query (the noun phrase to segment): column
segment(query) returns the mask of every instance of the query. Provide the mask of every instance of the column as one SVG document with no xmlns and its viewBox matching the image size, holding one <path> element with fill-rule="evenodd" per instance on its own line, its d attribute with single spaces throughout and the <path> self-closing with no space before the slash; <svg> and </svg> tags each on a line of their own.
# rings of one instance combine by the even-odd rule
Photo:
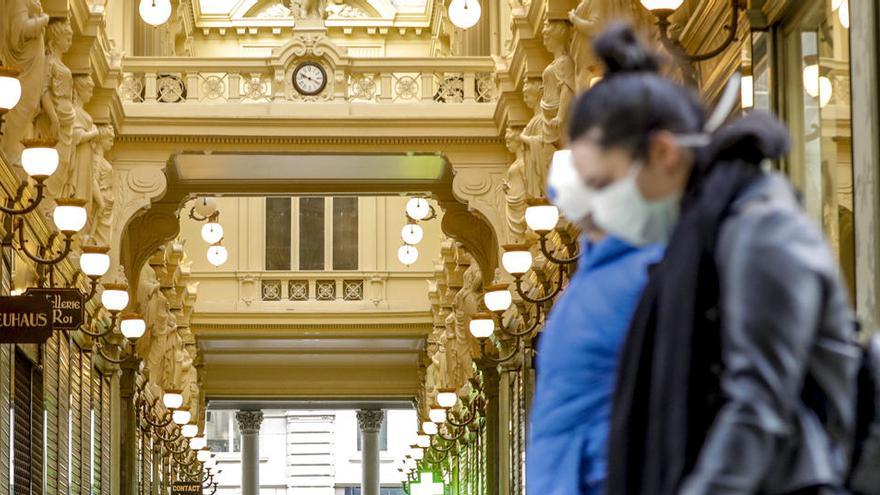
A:
<svg viewBox="0 0 880 495">
<path fill-rule="evenodd" d="M 121 364 L 122 373 L 120 379 L 120 416 L 119 420 L 120 434 L 119 440 L 120 470 L 120 495 L 135 495 L 139 493 L 138 479 L 137 444 L 137 430 L 138 420 L 134 402 L 137 388 L 136 383 L 137 373 L 140 367 L 140 360 L 132 356 Z"/>
<path fill-rule="evenodd" d="M 263 417 L 263 413 L 258 410 L 245 410 L 236 412 L 236 418 L 238 422 L 241 434 L 242 484 L 241 495 L 259 495 L 260 488 L 259 479 L 259 436 L 260 428 Z"/>
<path fill-rule="evenodd" d="M 361 495 L 380 495 L 380 456 L 379 434 L 384 417 L 384 410 L 358 410 L 357 419 L 361 436 L 362 468 L 362 474 Z"/>
</svg>

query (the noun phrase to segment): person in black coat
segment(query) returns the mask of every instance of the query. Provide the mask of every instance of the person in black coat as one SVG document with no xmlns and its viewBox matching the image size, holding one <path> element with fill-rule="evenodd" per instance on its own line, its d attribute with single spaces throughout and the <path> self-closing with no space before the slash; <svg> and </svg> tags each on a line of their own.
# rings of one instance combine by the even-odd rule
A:
<svg viewBox="0 0 880 495">
<path fill-rule="evenodd" d="M 853 314 L 836 265 L 819 228 L 803 212 L 796 193 L 783 175 L 762 172 L 761 162 L 779 158 L 790 146 L 786 129 L 769 114 L 752 113 L 707 136 L 705 112 L 693 92 L 659 75 L 660 63 L 627 25 L 613 25 L 597 38 L 594 49 L 607 68 L 605 78 L 575 102 L 569 132 L 572 153 L 580 175 L 591 190 L 593 221 L 600 227 L 634 245 L 668 243 L 665 258 L 654 268 L 633 320 L 623 352 L 615 394 L 609 446 L 607 493 L 613 495 L 840 493 L 844 485 L 853 431 L 855 380 L 860 358 Z"/>
</svg>

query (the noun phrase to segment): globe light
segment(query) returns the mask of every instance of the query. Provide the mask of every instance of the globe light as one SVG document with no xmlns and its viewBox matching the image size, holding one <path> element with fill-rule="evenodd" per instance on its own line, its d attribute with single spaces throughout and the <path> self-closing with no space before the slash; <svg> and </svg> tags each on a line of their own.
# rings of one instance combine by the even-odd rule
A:
<svg viewBox="0 0 880 495">
<path fill-rule="evenodd" d="M 804 91 L 813 98 L 819 98 L 820 107 L 825 107 L 831 100 L 833 93 L 833 86 L 831 80 L 826 76 L 820 74 L 820 68 L 818 64 L 810 64 L 803 68 L 803 77 Z"/>
<path fill-rule="evenodd" d="M 114 312 L 119 312 L 126 308 L 129 302 L 128 286 L 124 284 L 111 284 L 103 284 L 103 290 L 101 296 L 102 305 L 109 311 Z"/>
<path fill-rule="evenodd" d="M 531 268 L 532 262 L 532 257 L 531 253 L 526 245 L 506 245 L 502 247 L 505 251 L 502 256 L 502 264 L 506 271 L 513 275 L 520 275 L 524 274 Z"/>
<path fill-rule="evenodd" d="M 174 389 L 170 389 L 165 391 L 163 395 L 163 405 L 168 409 L 173 410 L 177 409 L 181 407 L 183 403 L 183 398 L 182 391 Z M 189 422 L 189 420 L 182 423 L 185 424 Z"/>
<path fill-rule="evenodd" d="M 495 329 L 495 320 L 491 314 L 483 312 L 484 313 L 477 313 L 473 314 L 469 323 L 469 332 L 476 338 L 486 338 L 492 335 Z"/>
<path fill-rule="evenodd" d="M 407 215 L 412 219 L 418 221 L 424 220 L 430 215 L 431 207 L 427 200 L 423 198 L 412 198 L 407 203 L 405 209 Z"/>
<path fill-rule="evenodd" d="M 513 299 L 507 285 L 493 285 L 488 287 L 484 296 L 484 301 L 488 310 L 495 312 L 503 312 L 510 308 Z"/>
<path fill-rule="evenodd" d="M 134 340 L 143 336 L 145 332 L 146 326 L 144 319 L 137 313 L 123 313 L 120 317 L 120 330 L 123 336 L 130 340 Z"/>
<path fill-rule="evenodd" d="M 424 235 L 424 230 L 420 225 L 412 223 L 408 223 L 402 228 L 401 235 L 403 241 L 407 244 L 411 245 L 415 245 L 419 243 L 423 239 Z"/>
<path fill-rule="evenodd" d="M 172 419 L 175 424 L 180 425 L 184 425 L 189 423 L 192 418 L 191 411 L 187 408 L 178 408 L 173 411 L 172 415 Z"/>
<path fill-rule="evenodd" d="M 197 460 L 203 463 L 208 461 L 211 457 L 211 452 L 205 448 L 197 451 Z"/>
<path fill-rule="evenodd" d="M 418 259 L 419 254 L 417 248 L 407 244 L 405 244 L 399 248 L 398 253 L 398 259 L 402 265 L 409 266 L 416 262 Z"/>
<path fill-rule="evenodd" d="M 110 265 L 109 247 L 103 246 L 83 246 L 81 255 L 79 260 L 80 268 L 87 276 L 96 278 L 104 275 L 109 271 Z"/>
<path fill-rule="evenodd" d="M 838 14 L 839 20 L 842 26 L 846 29 L 850 29 L 850 17 L 849 0 L 844 0 L 839 7 Z"/>
<path fill-rule="evenodd" d="M 416 443 L 419 447 L 426 448 L 430 447 L 431 443 L 430 442 L 430 436 L 426 434 L 419 434 L 416 438 Z"/>
<path fill-rule="evenodd" d="M 429 419 L 434 423 L 438 424 L 442 424 L 446 422 L 447 418 L 447 413 L 446 409 L 439 407 L 434 407 L 429 410 Z"/>
<path fill-rule="evenodd" d="M 198 433 L 199 427 L 195 424 L 186 424 L 181 427 L 181 434 L 183 437 L 193 439 Z"/>
<path fill-rule="evenodd" d="M 449 6 L 448 13 L 450 21 L 457 27 L 463 29 L 468 29 L 477 24 L 481 16 L 481 7 L 478 0 L 452 0 Z"/>
<path fill-rule="evenodd" d="M 415 461 L 419 461 L 423 459 L 424 459 L 424 450 L 421 448 L 415 448 L 412 453 L 412 457 Z"/>
<path fill-rule="evenodd" d="M 209 244 L 215 244 L 223 239 L 224 233 L 222 225 L 217 222 L 208 222 L 201 228 L 201 236 L 204 241 Z"/>
<path fill-rule="evenodd" d="M 754 108 L 754 76 L 749 74 L 750 75 L 743 75 L 741 79 L 741 108 L 746 109 Z"/>
<path fill-rule="evenodd" d="M 454 407 L 458 400 L 458 396 L 454 390 L 446 389 L 438 392 L 437 397 L 437 403 L 440 407 L 448 409 Z"/>
<path fill-rule="evenodd" d="M 204 466 L 206 469 L 211 470 L 216 467 L 217 463 L 216 458 L 212 457 L 205 461 Z"/>
<path fill-rule="evenodd" d="M 422 430 L 424 434 L 431 436 L 438 434 L 438 427 L 436 423 L 430 421 L 426 421 L 422 423 Z"/>
<path fill-rule="evenodd" d="M 525 219 L 528 227 L 537 233 L 542 234 L 548 233 L 556 227 L 560 217 L 560 213 L 557 207 L 551 204 L 545 199 L 531 201 L 530 204 L 526 209 L 525 214 Z"/>
<path fill-rule="evenodd" d="M 153 26 L 159 26 L 167 22 L 170 17 L 172 8 L 170 0 L 141 0 L 139 7 L 139 13 L 144 22 Z"/>
<path fill-rule="evenodd" d="M 679 8 L 683 4 L 684 0 L 641 0 L 642 5 L 651 12 L 657 13 L 665 11 L 673 11 Z"/>
<path fill-rule="evenodd" d="M 415 460 L 411 458 L 405 460 L 405 467 L 410 471 L 414 471 L 417 467 L 417 465 Z"/>
<path fill-rule="evenodd" d="M 202 196 L 197 198 L 193 207 L 196 213 L 203 218 L 211 217 L 217 210 L 217 203 L 215 198 L 208 196 Z"/>
<path fill-rule="evenodd" d="M 66 235 L 70 236 L 81 230 L 85 225 L 87 221 L 87 212 L 85 207 L 86 201 L 78 198 L 56 198 L 56 206 L 53 212 L 53 219 L 56 226 L 60 231 Z"/>
<path fill-rule="evenodd" d="M 205 436 L 197 436 L 190 439 L 189 442 L 190 449 L 195 450 L 193 451 L 198 451 L 202 449 L 207 446 L 207 441 Z"/>
<path fill-rule="evenodd" d="M 9 67 L 0 66 L 0 115 L 7 112 L 16 106 L 21 97 L 22 91 L 20 80 L 18 78 L 20 71 L 16 69 Z"/>
<path fill-rule="evenodd" d="M 228 258 L 228 251 L 224 246 L 220 245 L 213 245 L 208 248 L 207 254 L 207 258 L 210 263 L 216 267 L 222 266 L 226 262 Z"/>
<path fill-rule="evenodd" d="M 52 140 L 29 139 L 21 141 L 24 148 L 21 155 L 21 163 L 23 168 L 28 175 L 38 181 L 44 180 L 53 174 L 57 169 L 60 160 L 58 152 L 55 148 L 57 141 Z"/>
</svg>

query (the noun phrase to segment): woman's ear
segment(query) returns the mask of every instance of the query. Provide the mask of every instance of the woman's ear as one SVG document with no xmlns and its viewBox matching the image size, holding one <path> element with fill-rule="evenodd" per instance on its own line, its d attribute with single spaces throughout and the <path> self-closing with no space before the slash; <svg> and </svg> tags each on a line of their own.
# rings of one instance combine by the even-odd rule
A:
<svg viewBox="0 0 880 495">
<path fill-rule="evenodd" d="M 674 134 L 666 130 L 653 132 L 649 140 L 646 156 L 646 166 L 652 168 L 654 173 L 661 176 L 672 176 L 679 175 L 682 164 L 683 151 Z"/>
</svg>

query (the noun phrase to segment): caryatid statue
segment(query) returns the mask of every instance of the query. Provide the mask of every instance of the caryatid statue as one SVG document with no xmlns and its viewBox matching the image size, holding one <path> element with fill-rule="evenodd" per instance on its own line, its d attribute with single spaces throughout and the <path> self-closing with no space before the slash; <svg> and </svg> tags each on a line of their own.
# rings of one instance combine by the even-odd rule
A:
<svg viewBox="0 0 880 495">
<path fill-rule="evenodd" d="M 87 233 L 94 245 L 109 246 L 112 238 L 113 211 L 115 198 L 114 193 L 114 176 L 113 167 L 106 157 L 107 152 L 114 146 L 115 132 L 112 125 L 106 124 L 98 126 L 98 136 L 94 143 L 95 148 L 92 175 L 93 183 L 91 189 L 92 194 L 91 203 L 92 208 Z"/>
<path fill-rule="evenodd" d="M 457 389 L 462 387 L 473 374 L 473 359 L 480 357 L 480 343 L 470 334 L 469 327 L 471 315 L 478 311 L 482 284 L 481 273 L 478 264 L 472 263 L 467 268 L 463 276 L 463 286 L 455 295 L 453 299 L 453 310 L 447 318 L 446 350 L 447 360 L 447 387 Z"/>
<path fill-rule="evenodd" d="M 547 20 L 543 29 L 544 46 L 553 54 L 554 59 L 544 70 L 542 75 L 543 91 L 540 106 L 543 118 L 543 135 L 544 143 L 553 147 L 553 151 L 558 149 L 564 129 L 567 123 L 571 104 L 575 94 L 575 68 L 574 63 L 568 51 L 571 39 L 571 29 L 568 20 Z M 542 164 L 545 172 L 549 166 L 549 162 Z"/>
<path fill-rule="evenodd" d="M 522 131 L 508 127 L 505 136 L 505 140 L 508 150 L 515 155 L 515 159 L 508 167 L 503 184 L 506 202 L 506 218 L 509 231 L 515 240 L 521 240 L 526 233 L 525 212 L 527 205 L 527 198 L 526 185 L 528 181 L 524 156 L 524 144 L 520 137 Z"/>
<path fill-rule="evenodd" d="M 4 14 L 0 18 L 0 63 L 21 71 L 18 77 L 22 86 L 22 94 L 18 104 L 4 116 L 4 126 L 2 140 L 3 149 L 8 160 L 15 164 L 19 164 L 22 148 L 21 141 L 32 134 L 32 123 L 39 110 L 45 76 L 45 65 L 46 51 L 44 41 L 44 35 L 50 19 L 43 11 L 39 0 L 5 0 L 2 4 Z"/>
<path fill-rule="evenodd" d="M 94 195 L 94 169 L 99 131 L 90 114 L 84 108 L 93 97 L 94 84 L 89 74 L 74 76 L 75 116 L 72 134 L 72 153 L 67 177 L 63 179 L 67 189 L 76 197 L 88 201 L 86 206 L 90 219 L 95 212 L 93 201 Z"/>
<path fill-rule="evenodd" d="M 146 330 L 144 334 L 137 342 L 136 347 L 138 354 L 144 361 L 146 366 L 150 371 L 150 379 L 153 392 L 160 394 L 162 389 L 167 386 L 165 379 L 166 371 L 166 355 L 170 351 L 168 343 L 169 325 L 171 321 L 171 316 L 166 298 L 162 291 L 154 270 L 151 266 L 145 265 L 141 272 L 138 290 L 138 305 L 146 323 Z"/>
<path fill-rule="evenodd" d="M 533 116 L 519 135 L 519 139 L 524 143 L 524 164 L 525 186 L 527 198 L 541 198 L 544 194 L 544 186 L 548 169 L 554 152 L 556 148 L 554 144 L 545 142 L 544 127 L 545 123 L 544 114 L 541 108 L 542 94 L 541 84 L 536 79 L 527 79 L 523 87 L 523 98 L 525 103 L 533 112 Z"/>
<path fill-rule="evenodd" d="M 592 78 L 601 76 L 601 69 L 591 50 L 593 37 L 606 25 L 610 22 L 618 21 L 635 22 L 644 11 L 631 0 L 581 0 L 577 7 L 570 12 L 568 17 L 575 30 L 571 43 L 570 52 L 575 64 L 576 80 L 576 91 L 579 93 L 589 88 Z"/>
<path fill-rule="evenodd" d="M 44 137 L 50 137 L 58 140 L 59 168 L 47 182 L 49 192 L 55 196 L 70 196 L 73 192 L 72 186 L 67 181 L 71 175 L 70 171 L 73 148 L 73 127 L 76 115 L 73 99 L 73 76 L 70 70 L 62 61 L 63 56 L 72 46 L 73 31 L 68 18 L 52 18 L 47 29 L 47 46 L 45 78 L 41 100 L 41 112 L 36 121 L 38 133 Z"/>
</svg>

